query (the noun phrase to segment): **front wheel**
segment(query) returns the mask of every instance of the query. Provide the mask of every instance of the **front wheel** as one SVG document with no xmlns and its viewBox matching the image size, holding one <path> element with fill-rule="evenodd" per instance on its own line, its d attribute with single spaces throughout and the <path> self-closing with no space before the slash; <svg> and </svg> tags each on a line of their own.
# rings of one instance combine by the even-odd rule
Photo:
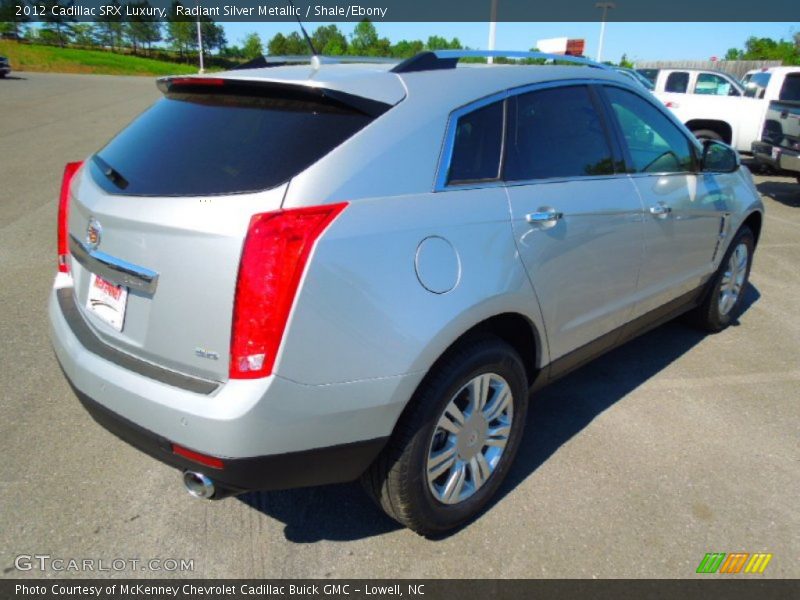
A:
<svg viewBox="0 0 800 600">
<path fill-rule="evenodd" d="M 522 361 L 513 348 L 498 338 L 486 337 L 465 343 L 447 354 L 424 379 L 398 423 L 387 447 L 364 476 L 363 482 L 368 492 L 393 519 L 423 535 L 437 535 L 462 525 L 483 510 L 504 479 L 515 456 L 522 436 L 527 410 L 527 381 Z"/>
<path fill-rule="evenodd" d="M 708 331 L 717 332 L 727 327 L 740 313 L 744 295 L 748 282 L 755 244 L 753 233 L 746 225 L 740 229 L 728 249 L 714 278 L 711 282 L 709 291 L 703 303 L 694 310 L 691 316 L 695 324 Z"/>
</svg>

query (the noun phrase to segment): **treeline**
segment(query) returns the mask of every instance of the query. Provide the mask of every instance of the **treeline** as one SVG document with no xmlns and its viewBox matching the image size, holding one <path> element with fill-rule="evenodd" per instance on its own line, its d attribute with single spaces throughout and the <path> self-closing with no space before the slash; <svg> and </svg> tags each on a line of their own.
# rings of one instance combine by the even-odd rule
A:
<svg viewBox="0 0 800 600">
<path fill-rule="evenodd" d="M 62 0 L 36 0 L 32 4 L 45 7 L 45 16 L 36 25 L 29 23 L 29 17 L 16 15 L 16 6 L 22 0 L 0 0 L 0 32 L 3 36 L 33 42 L 64 47 L 69 45 L 90 48 L 106 48 L 115 51 L 125 51 L 136 54 L 153 55 L 155 48 L 168 48 L 173 50 L 182 58 L 187 59 L 192 55 L 196 56 L 198 47 L 196 19 L 189 17 L 176 17 L 176 7 L 183 5 L 176 0 L 172 5 L 171 16 L 165 23 L 141 17 L 124 18 L 120 15 L 107 15 L 94 22 L 79 22 L 73 17 L 52 15 L 50 6 L 67 6 Z M 224 28 L 209 18 L 200 17 L 204 54 L 221 53 L 227 46 Z M 111 6 L 137 8 L 139 14 L 146 14 L 152 7 L 147 0 L 121 3 L 117 0 L 108 0 L 107 4 Z"/>
<path fill-rule="evenodd" d="M 387 37 L 380 37 L 373 23 L 367 20 L 358 23 L 348 38 L 335 24 L 318 26 L 310 36 L 314 49 L 319 54 L 330 56 L 361 56 L 406 58 L 425 50 L 465 49 L 458 38 L 447 39 L 440 36 L 430 36 L 427 41 L 417 40 L 402 40 L 393 44 Z M 241 47 L 233 46 L 226 48 L 225 53 L 229 56 L 250 59 L 266 54 L 276 56 L 312 54 L 309 46 L 298 30 L 287 34 L 277 33 L 265 43 L 257 33 L 251 33 L 246 36 Z"/>
<path fill-rule="evenodd" d="M 730 48 L 725 55 L 725 60 L 781 60 L 784 65 L 800 65 L 800 31 L 793 35 L 793 40 L 762 38 L 752 37 L 748 38 L 743 49 Z"/>
</svg>

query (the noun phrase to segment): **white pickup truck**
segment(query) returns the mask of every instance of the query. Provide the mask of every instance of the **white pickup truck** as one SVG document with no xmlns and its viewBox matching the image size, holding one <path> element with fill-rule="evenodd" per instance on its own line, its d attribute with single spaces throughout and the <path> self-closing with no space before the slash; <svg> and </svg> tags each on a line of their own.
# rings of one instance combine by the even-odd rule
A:
<svg viewBox="0 0 800 600">
<path fill-rule="evenodd" d="M 697 137 L 722 141 L 729 144 L 741 152 L 751 153 L 752 142 L 760 140 L 766 114 L 770 101 L 779 99 L 787 75 L 800 73 L 800 66 L 766 68 L 750 75 L 747 85 L 743 87 L 740 82 L 727 73 L 692 69 L 659 69 L 655 79 L 655 94 Z"/>
</svg>

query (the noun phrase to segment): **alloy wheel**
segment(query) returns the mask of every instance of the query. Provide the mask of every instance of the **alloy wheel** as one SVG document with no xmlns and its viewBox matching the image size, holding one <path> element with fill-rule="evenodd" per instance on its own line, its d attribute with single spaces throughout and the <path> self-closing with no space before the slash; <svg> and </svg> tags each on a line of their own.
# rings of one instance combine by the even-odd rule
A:
<svg viewBox="0 0 800 600">
<path fill-rule="evenodd" d="M 426 474 L 429 488 L 435 499 L 444 504 L 456 504 L 465 500 L 477 492 L 493 474 L 508 444 L 513 416 L 513 395 L 507 380 L 494 373 L 486 373 L 474 377 L 451 398 L 440 417 L 433 434 L 426 463 Z"/>
<path fill-rule="evenodd" d="M 721 280 L 718 302 L 719 315 L 723 316 L 728 314 L 736 304 L 742 292 L 747 272 L 748 260 L 748 250 L 747 245 L 743 243 L 739 243 L 734 250 L 729 259 Z"/>
</svg>

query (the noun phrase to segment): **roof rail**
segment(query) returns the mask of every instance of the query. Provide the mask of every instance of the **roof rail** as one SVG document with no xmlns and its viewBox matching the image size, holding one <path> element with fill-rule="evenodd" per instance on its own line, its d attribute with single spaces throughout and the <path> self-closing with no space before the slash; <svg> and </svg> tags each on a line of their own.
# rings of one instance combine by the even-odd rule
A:
<svg viewBox="0 0 800 600">
<path fill-rule="evenodd" d="M 486 58 L 493 57 L 497 58 L 540 59 L 573 63 L 596 68 L 608 69 L 608 66 L 585 58 L 566 55 L 560 55 L 537 52 L 509 51 L 459 50 L 437 50 L 422 52 L 402 62 L 391 70 L 395 73 L 404 73 L 455 68 L 460 58 Z"/>
<path fill-rule="evenodd" d="M 325 64 L 363 63 L 374 64 L 395 64 L 399 62 L 399 59 L 380 57 L 358 56 L 338 56 L 308 55 L 283 55 L 279 56 L 262 56 L 237 66 L 233 70 L 270 67 L 301 64 L 309 64 L 316 69 Z"/>
</svg>

